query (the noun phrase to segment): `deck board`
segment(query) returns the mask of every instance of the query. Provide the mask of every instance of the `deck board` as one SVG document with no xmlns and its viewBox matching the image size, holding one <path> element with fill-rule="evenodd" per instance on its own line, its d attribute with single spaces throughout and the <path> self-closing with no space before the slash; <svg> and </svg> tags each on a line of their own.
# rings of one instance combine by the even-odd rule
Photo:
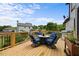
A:
<svg viewBox="0 0 79 59">
<path fill-rule="evenodd" d="M 40 46 L 35 48 L 31 47 L 32 42 L 29 41 L 16 46 L 15 46 L 11 48 L 5 49 L 7 50 L 0 51 L 0 55 L 3 56 L 64 56 L 65 55 L 64 50 L 64 41 L 61 39 L 59 39 L 56 45 L 57 48 L 55 49 L 49 49 L 47 46 L 43 45 Z"/>
</svg>

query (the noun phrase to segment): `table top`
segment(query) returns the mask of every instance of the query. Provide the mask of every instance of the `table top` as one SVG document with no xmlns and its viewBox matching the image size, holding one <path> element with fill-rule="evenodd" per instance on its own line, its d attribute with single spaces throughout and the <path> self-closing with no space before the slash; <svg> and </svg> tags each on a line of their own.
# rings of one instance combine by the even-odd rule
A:
<svg viewBox="0 0 79 59">
<path fill-rule="evenodd" d="M 38 37 L 44 38 L 48 38 L 49 36 L 50 35 L 41 36 L 43 35 L 38 35 Z"/>
</svg>

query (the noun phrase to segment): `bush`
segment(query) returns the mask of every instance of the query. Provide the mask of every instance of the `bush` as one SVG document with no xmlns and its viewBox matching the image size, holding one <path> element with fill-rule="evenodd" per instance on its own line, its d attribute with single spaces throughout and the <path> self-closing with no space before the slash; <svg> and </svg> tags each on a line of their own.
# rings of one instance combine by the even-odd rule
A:
<svg viewBox="0 0 79 59">
<path fill-rule="evenodd" d="M 27 38 L 28 35 L 26 34 L 17 34 L 16 37 L 16 43 L 23 41 Z"/>
<path fill-rule="evenodd" d="M 76 37 L 75 39 L 73 35 L 68 35 L 67 37 L 70 42 L 75 43 Z"/>
<path fill-rule="evenodd" d="M 60 38 L 62 34 L 59 32 L 57 32 L 57 39 L 59 39 Z"/>
</svg>

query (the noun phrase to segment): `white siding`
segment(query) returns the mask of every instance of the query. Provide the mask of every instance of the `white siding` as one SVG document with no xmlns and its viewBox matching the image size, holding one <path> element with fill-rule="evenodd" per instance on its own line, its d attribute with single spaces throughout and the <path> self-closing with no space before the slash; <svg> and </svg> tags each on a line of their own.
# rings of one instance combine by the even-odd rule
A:
<svg viewBox="0 0 79 59">
<path fill-rule="evenodd" d="M 31 29 L 28 27 L 18 27 L 20 33 L 21 32 L 29 32 Z"/>
<path fill-rule="evenodd" d="M 73 28 L 73 21 L 71 19 L 70 21 L 66 23 L 66 30 L 69 31 L 71 30 L 72 32 Z"/>
<path fill-rule="evenodd" d="M 78 20 L 77 17 L 77 10 L 79 6 L 79 3 L 71 3 L 70 6 L 70 19 L 66 24 L 66 30 L 73 30 L 71 31 L 76 30 L 74 31 L 74 35 L 77 39 L 78 38 L 78 34 L 77 36 L 78 32 L 77 33 L 78 29 L 77 27 L 79 26 L 77 22 L 77 19 L 78 21 L 79 19 Z"/>
</svg>

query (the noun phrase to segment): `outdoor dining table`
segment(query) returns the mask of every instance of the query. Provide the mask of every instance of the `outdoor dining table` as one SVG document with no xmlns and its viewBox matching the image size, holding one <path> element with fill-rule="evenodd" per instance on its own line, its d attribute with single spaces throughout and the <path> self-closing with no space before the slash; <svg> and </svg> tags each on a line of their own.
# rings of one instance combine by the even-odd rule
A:
<svg viewBox="0 0 79 59">
<path fill-rule="evenodd" d="M 44 41 L 51 36 L 47 35 L 43 35 L 45 36 L 41 35 L 38 35 L 38 37 L 42 40 L 40 40 L 42 44 L 43 44 L 47 43 Z"/>
<path fill-rule="evenodd" d="M 49 35 L 43 35 L 45 36 L 41 35 L 38 35 L 39 38 L 49 38 Z"/>
</svg>

